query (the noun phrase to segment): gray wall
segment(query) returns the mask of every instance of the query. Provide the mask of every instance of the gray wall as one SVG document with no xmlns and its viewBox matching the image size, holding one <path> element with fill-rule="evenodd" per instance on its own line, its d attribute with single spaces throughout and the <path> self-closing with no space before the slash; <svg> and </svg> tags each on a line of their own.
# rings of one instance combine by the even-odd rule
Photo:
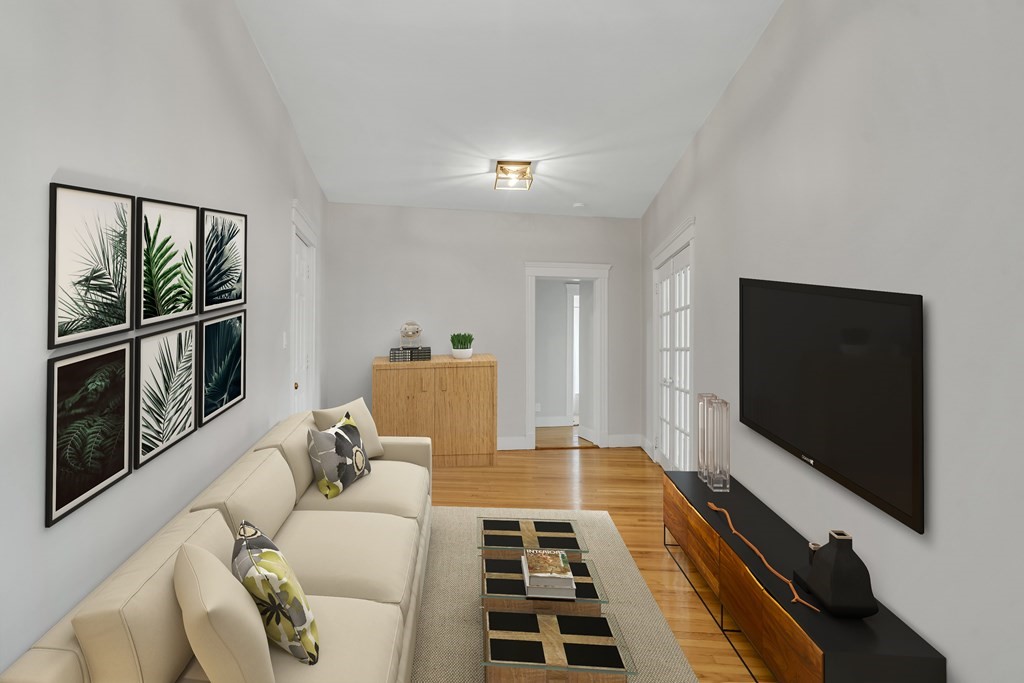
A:
<svg viewBox="0 0 1024 683">
<path fill-rule="evenodd" d="M 325 264 L 323 285 L 328 299 L 321 321 L 326 342 L 322 365 L 327 403 L 334 404 L 362 395 L 371 396 L 371 359 L 398 344 L 398 327 L 411 318 L 424 326 L 423 341 L 436 353 L 450 353 L 449 333 L 462 329 L 475 334 L 474 352 L 494 354 L 498 360 L 498 445 L 520 444 L 526 439 L 525 362 L 526 261 L 611 263 L 609 279 L 609 432 L 614 435 L 641 435 L 641 411 L 635 398 L 642 389 L 642 358 L 633 352 L 642 338 L 642 314 L 637 305 L 640 271 L 639 222 L 634 220 L 588 218 L 340 204 L 329 204 L 324 242 L 331 259 Z"/>
<path fill-rule="evenodd" d="M 1019 298 L 1024 285 L 1023 193 L 1024 54 L 1020 38 L 1024 7 L 1020 2 L 936 2 L 932 0 L 851 2 L 787 0 L 643 218 L 644 302 L 651 302 L 650 253 L 689 216 L 695 216 L 695 388 L 738 400 L 738 277 L 752 277 L 923 294 L 925 305 L 926 365 L 926 534 L 918 535 L 738 423 L 732 427 L 735 475 L 806 536 L 822 542 L 829 528 L 847 529 L 870 570 L 877 595 L 948 657 L 951 682 L 1019 680 L 1021 668 L 1015 642 L 1024 629 L 1024 596 L 1018 570 L 1023 554 L 1015 532 L 1024 467 L 1020 452 L 1020 415 L 1024 400 L 1024 318 Z M 653 322 L 647 313 L 647 344 Z"/>
<path fill-rule="evenodd" d="M 536 400 L 542 406 L 536 417 L 561 419 L 561 425 L 571 424 L 571 406 L 568 402 L 567 348 L 571 341 L 572 328 L 567 305 L 567 289 L 565 281 L 538 279 L 536 283 L 536 354 L 535 358 Z M 560 426 L 553 423 L 547 426 Z"/>
<path fill-rule="evenodd" d="M 296 198 L 315 224 L 321 224 L 324 199 L 295 138 L 288 116 L 233 3 L 195 0 L 155 3 L 64 1 L 3 3 L 0 14 L 0 90 L 3 94 L 0 131 L 0 188 L 5 243 L 1 255 L 6 290 L 0 360 L 5 389 L 0 400 L 4 446 L 0 461 L 0 512 L 5 546 L 12 552 L 4 566 L 4 619 L 0 621 L 0 671 L 4 668 L 217 475 L 288 410 L 289 352 L 282 349 L 282 334 L 289 326 L 291 200 Z M 47 320 L 48 185 L 53 181 L 248 213 L 248 383 L 246 400 L 50 529 L 44 529 L 46 359 Z"/>
</svg>

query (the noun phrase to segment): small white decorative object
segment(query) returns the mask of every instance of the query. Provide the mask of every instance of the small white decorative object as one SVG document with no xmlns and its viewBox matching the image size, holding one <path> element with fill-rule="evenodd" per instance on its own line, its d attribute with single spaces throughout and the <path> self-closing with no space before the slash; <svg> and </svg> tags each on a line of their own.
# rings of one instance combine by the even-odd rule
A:
<svg viewBox="0 0 1024 683">
<path fill-rule="evenodd" d="M 400 346 L 403 348 L 418 348 L 421 346 L 420 341 L 420 336 L 422 332 L 422 327 L 414 321 L 407 321 L 400 327 L 400 335 L 401 339 Z"/>
</svg>

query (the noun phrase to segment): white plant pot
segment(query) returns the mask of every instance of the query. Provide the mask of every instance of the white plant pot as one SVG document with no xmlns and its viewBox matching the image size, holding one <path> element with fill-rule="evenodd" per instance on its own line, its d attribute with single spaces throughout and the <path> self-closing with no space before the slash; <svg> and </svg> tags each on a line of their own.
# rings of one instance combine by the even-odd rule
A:
<svg viewBox="0 0 1024 683">
<path fill-rule="evenodd" d="M 455 359 L 468 359 L 472 357 L 473 352 L 472 348 L 466 349 L 456 349 L 452 348 L 452 354 Z"/>
</svg>

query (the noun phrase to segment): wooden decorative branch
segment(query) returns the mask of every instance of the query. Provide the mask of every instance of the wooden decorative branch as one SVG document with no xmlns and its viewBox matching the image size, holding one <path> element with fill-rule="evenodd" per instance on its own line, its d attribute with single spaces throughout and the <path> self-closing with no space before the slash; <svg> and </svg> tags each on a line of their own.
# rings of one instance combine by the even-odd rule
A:
<svg viewBox="0 0 1024 683">
<path fill-rule="evenodd" d="M 788 579 L 774 568 L 770 564 L 758 548 L 754 545 L 734 527 L 730 514 L 727 510 L 708 501 L 708 507 L 714 511 L 723 513 L 732 533 L 740 538 L 760 559 L 763 563 L 775 576 L 788 585 L 793 595 L 791 602 L 802 604 L 816 612 L 821 610 L 800 597 L 792 581 Z"/>
</svg>

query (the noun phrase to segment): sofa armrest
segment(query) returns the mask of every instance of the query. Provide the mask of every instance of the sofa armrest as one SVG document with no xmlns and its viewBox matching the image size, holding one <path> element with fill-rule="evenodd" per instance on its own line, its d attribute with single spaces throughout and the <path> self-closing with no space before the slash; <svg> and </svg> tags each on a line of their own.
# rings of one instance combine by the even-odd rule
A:
<svg viewBox="0 0 1024 683">
<path fill-rule="evenodd" d="M 420 465 L 432 473 L 432 443 L 430 437 L 388 436 L 379 437 L 385 453 L 379 458 L 385 460 L 402 461 Z"/>
<path fill-rule="evenodd" d="M 0 683 L 82 683 L 84 679 L 80 662 L 76 654 L 70 651 L 34 647 L 21 656 L 10 668 L 0 674 Z"/>
</svg>

